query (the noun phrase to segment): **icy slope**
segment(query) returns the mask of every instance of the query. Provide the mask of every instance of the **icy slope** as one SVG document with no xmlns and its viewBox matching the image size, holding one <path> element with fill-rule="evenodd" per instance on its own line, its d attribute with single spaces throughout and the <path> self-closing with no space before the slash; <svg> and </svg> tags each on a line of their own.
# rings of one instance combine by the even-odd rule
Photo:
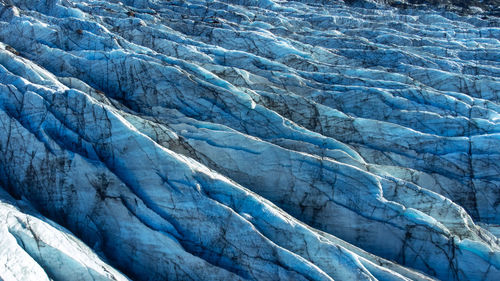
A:
<svg viewBox="0 0 500 281">
<path fill-rule="evenodd" d="M 496 235 L 500 219 L 500 21 L 488 14 L 461 16 L 451 12 L 409 8 L 401 10 L 372 3 L 350 6 L 337 2 L 220 1 L 10 1 L 0 0 L 0 186 L 11 195 L 0 193 L 0 253 L 9 259 L 0 261 L 0 279 L 38 280 L 41 275 L 57 280 L 124 279 L 122 273 L 136 280 L 459 280 L 497 280 L 500 275 L 500 244 Z M 66 237 L 71 243 L 57 243 L 56 237 Z M 57 226 L 37 212 L 63 226 Z"/>
<path fill-rule="evenodd" d="M 14 199 L 4 191 L 0 189 L 0 218 L 3 223 L 0 230 L 0 263 L 2 267 L 2 272 L 0 277 L 4 280 L 62 280 L 70 278 L 74 280 L 129 280 L 105 263 L 86 245 L 67 231 L 54 223 L 42 217 L 28 205 L 21 201 L 22 206 L 18 206 Z"/>
</svg>

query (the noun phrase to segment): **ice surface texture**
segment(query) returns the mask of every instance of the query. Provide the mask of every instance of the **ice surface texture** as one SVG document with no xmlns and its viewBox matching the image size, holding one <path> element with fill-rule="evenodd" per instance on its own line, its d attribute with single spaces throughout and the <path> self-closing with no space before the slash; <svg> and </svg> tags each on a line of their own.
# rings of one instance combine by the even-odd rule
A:
<svg viewBox="0 0 500 281">
<path fill-rule="evenodd" d="M 446 10 L 398 9 L 375 3 L 349 6 L 339 2 L 249 0 L 229 1 L 187 1 L 0 0 L 0 280 L 291 280 L 500 280 L 500 245 L 497 237 L 500 214 L 500 20 L 492 15 L 459 15 Z"/>
</svg>

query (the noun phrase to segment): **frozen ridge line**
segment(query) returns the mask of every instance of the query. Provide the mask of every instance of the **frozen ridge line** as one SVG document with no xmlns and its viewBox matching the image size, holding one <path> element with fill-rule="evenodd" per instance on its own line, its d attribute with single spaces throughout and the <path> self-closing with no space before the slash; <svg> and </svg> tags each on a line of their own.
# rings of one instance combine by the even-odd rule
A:
<svg viewBox="0 0 500 281">
<path fill-rule="evenodd" d="M 200 1 L 0 0 L 0 247 L 0 280 L 471 280 L 499 280 L 500 271 L 500 175 L 500 20 L 478 7 L 472 15 L 410 5 L 402 9 L 368 1 L 347 5 L 341 1 L 274 1 L 270 0 Z"/>
</svg>

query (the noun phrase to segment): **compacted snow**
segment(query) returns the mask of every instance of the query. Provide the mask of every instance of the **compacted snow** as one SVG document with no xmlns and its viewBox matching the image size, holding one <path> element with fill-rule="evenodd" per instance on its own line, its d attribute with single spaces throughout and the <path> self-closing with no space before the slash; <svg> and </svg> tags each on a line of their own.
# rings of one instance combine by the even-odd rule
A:
<svg viewBox="0 0 500 281">
<path fill-rule="evenodd" d="M 176 0 L 76 1 L 0 0 L 0 280 L 265 280 L 500 280 L 500 183 L 500 18 L 478 8 L 464 15 L 437 6 L 396 8 L 368 1 L 348 5 L 340 1 L 292 1 L 250 0 L 220 1 Z"/>
</svg>

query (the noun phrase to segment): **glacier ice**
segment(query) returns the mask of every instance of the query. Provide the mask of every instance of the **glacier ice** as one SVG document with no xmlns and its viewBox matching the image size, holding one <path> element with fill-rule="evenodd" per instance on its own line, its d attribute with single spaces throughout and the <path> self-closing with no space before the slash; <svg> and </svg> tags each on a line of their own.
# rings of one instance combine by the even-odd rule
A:
<svg viewBox="0 0 500 281">
<path fill-rule="evenodd" d="M 487 0 L 470 15 L 439 8 L 390 6 L 366 0 L 347 5 L 341 1 L 182 0 L 91 0 L 67 1 L 0 0 L 0 273 L 1 280 L 379 280 L 497 280 L 500 276 L 500 177 L 500 19 L 484 10 Z"/>
</svg>

